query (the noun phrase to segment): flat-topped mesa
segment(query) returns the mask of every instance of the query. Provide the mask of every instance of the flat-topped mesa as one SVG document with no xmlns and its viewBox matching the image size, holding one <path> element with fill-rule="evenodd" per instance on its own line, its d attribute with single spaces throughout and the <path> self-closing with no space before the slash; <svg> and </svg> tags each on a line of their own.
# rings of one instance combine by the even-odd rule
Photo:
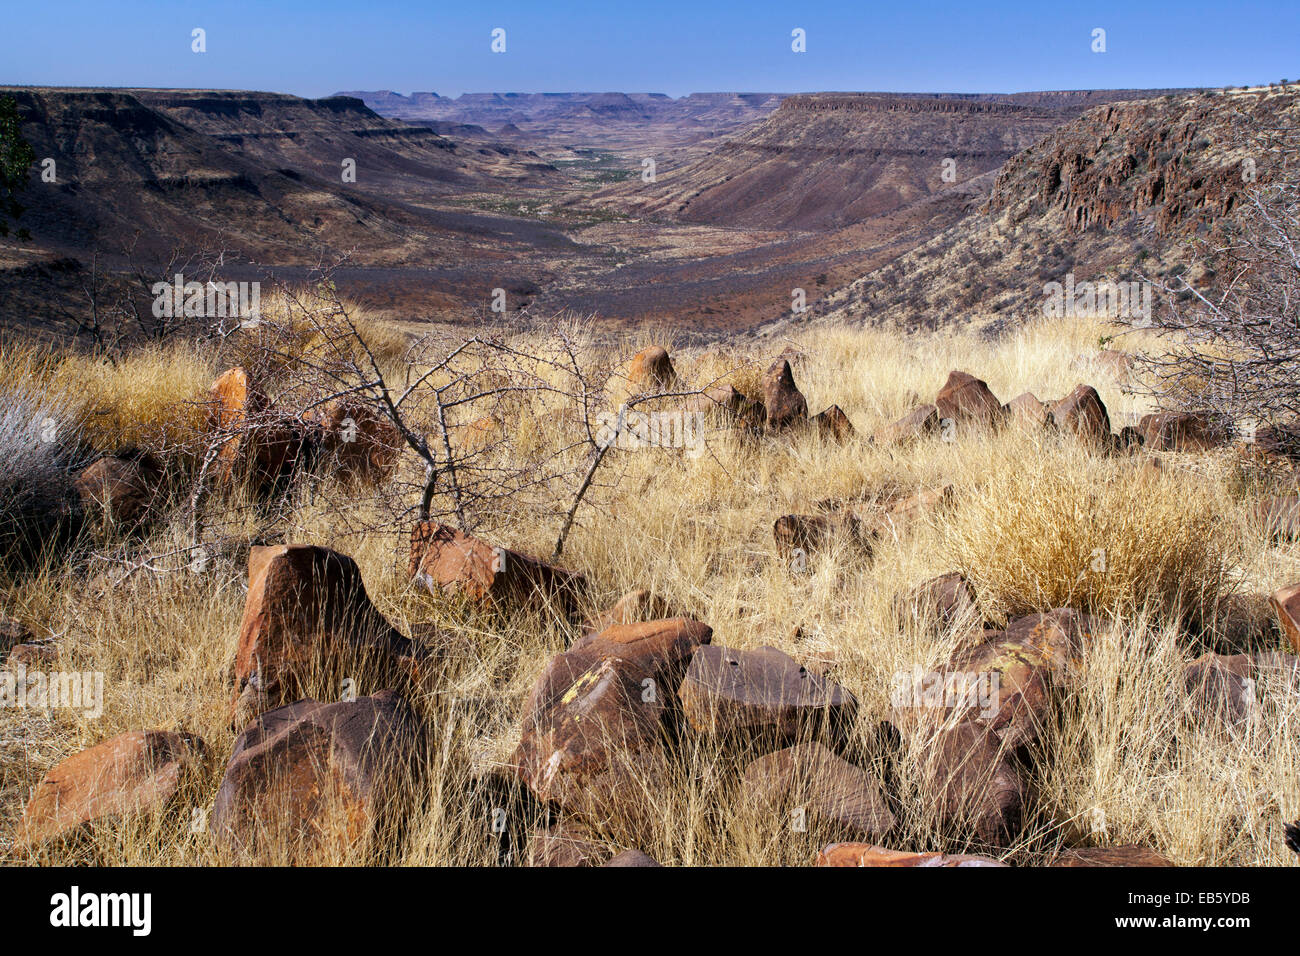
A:
<svg viewBox="0 0 1300 956">
<path fill-rule="evenodd" d="M 1034 115 L 1046 112 L 1029 106 L 991 101 L 966 100 L 953 98 L 932 99 L 866 94 L 802 94 L 788 97 L 782 101 L 779 109 L 783 111 L 809 111 L 813 112 L 832 111 L 932 113 L 1008 114 Z"/>
</svg>

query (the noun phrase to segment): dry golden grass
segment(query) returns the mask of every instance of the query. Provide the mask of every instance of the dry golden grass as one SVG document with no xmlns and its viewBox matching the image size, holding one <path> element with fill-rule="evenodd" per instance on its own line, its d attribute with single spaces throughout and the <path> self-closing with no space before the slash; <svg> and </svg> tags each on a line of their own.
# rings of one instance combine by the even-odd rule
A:
<svg viewBox="0 0 1300 956">
<path fill-rule="evenodd" d="M 968 832 L 936 823 L 904 760 L 898 783 L 909 810 L 886 842 L 900 848 L 989 851 L 1016 863 L 1040 862 L 1065 843 L 1145 843 L 1183 864 L 1286 864 L 1280 823 L 1300 815 L 1300 700 L 1293 686 L 1264 682 L 1259 721 L 1234 734 L 1190 721 L 1181 692 L 1181 667 L 1203 649 L 1176 617 L 1214 619 L 1223 593 L 1268 591 L 1300 577 L 1300 550 L 1269 543 L 1247 517 L 1254 486 L 1242 484 L 1232 450 L 1169 459 L 1159 472 L 1064 441 L 1011 431 L 894 449 L 825 443 L 814 434 L 752 444 L 717 437 L 701 457 L 661 448 L 614 453 L 601 486 L 582 510 L 561 562 L 589 576 L 593 611 L 640 586 L 714 627 L 714 643 L 740 648 L 774 645 L 846 686 L 862 704 L 849 749 L 863 766 L 877 766 L 876 726 L 886 717 L 894 674 L 943 664 L 958 641 L 956 633 L 930 634 L 897 617 L 893 596 L 934 575 L 960 568 L 973 580 L 985 612 L 995 618 L 1068 604 L 1098 613 L 1108 626 L 1084 659 L 1060 720 L 1048 730 L 1031 773 L 1035 798 L 1023 832 L 1006 848 L 979 847 Z M 223 672 L 232 656 L 242 608 L 247 542 L 258 531 L 252 509 L 229 503 L 228 544 L 197 574 L 176 558 L 173 570 L 122 575 L 122 566 L 104 563 L 4 581 L 2 610 L 57 637 L 64 665 L 105 672 L 105 714 L 93 722 L 70 712 L 0 712 L 0 840 L 17 825 L 27 790 L 59 759 L 119 732 L 143 728 L 184 729 L 204 737 L 215 759 L 185 805 L 208 806 L 232 744 Z M 325 489 L 314 501 L 301 493 L 276 532 L 283 540 L 333 546 L 357 559 L 375 604 L 406 634 L 418 623 L 437 623 L 455 637 L 445 668 L 414 703 L 431 730 L 425 791 L 405 815 L 404 840 L 387 833 L 391 863 L 480 865 L 496 861 L 489 813 L 498 798 L 477 793 L 473 781 L 505 764 L 518 740 L 522 702 L 544 663 L 571 639 L 562 626 L 526 613 L 482 615 L 431 597 L 405 581 L 405 539 L 400 530 L 355 535 L 338 516 L 342 490 Z M 838 403 L 863 435 L 931 399 L 953 367 L 984 377 L 1004 401 L 1026 390 L 1055 399 L 1083 381 L 1097 386 L 1117 429 L 1144 406 L 1088 361 L 1105 327 L 1079 323 L 1031 326 L 1000 341 L 959 333 L 900 337 L 868 331 L 824 328 L 792 341 L 806 353 L 794 371 L 813 411 Z M 737 783 L 737 757 L 706 741 L 689 740 L 670 780 L 647 781 L 658 795 L 649 831 L 635 845 L 667 864 L 806 864 L 835 831 L 791 832 L 787 818 L 754 807 Z M 879 545 L 870 559 L 843 547 L 814 557 L 805 573 L 795 573 L 775 554 L 772 520 L 830 498 L 862 500 L 952 483 L 952 508 Z M 53 847 L 41 860 L 130 864 L 231 862 L 191 829 L 187 812 L 98 829 L 77 848 Z M 154 371 L 169 391 L 148 404 L 137 381 L 107 375 L 97 400 L 122 415 L 163 420 L 169 404 L 205 385 L 214 367 L 177 355 L 175 372 Z M 784 341 L 674 352 L 678 374 L 699 385 L 725 375 L 748 391 Z M 559 523 L 533 503 L 497 509 L 477 531 L 491 542 L 546 556 Z M 555 423 L 535 410 L 502 455 L 537 454 L 554 435 Z M 164 555 L 182 547 L 184 530 L 175 523 L 157 530 L 141 548 Z M 364 860 L 356 846 L 330 845 L 309 858 L 324 863 Z M 633 843 L 615 820 L 595 837 L 611 852 Z M 363 518 L 373 502 L 349 498 L 349 515 Z M 272 858 L 301 858 L 287 842 Z M 569 488 L 548 488 L 558 510 Z M 384 361 L 401 363 L 396 341 Z M 623 358 L 646 340 L 618 347 Z M 611 358 L 593 346 L 593 362 Z"/>
</svg>

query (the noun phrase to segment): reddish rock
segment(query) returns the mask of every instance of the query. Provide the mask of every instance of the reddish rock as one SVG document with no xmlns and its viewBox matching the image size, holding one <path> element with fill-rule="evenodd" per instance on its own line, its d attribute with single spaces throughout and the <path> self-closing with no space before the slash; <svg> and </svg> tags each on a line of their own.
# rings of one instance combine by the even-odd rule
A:
<svg viewBox="0 0 1300 956">
<path fill-rule="evenodd" d="M 518 605 L 552 608 L 564 619 L 576 618 L 585 582 L 581 575 L 558 568 L 512 550 L 491 546 L 482 540 L 431 520 L 415 524 L 411 534 L 409 575 L 436 596 L 440 593 L 484 607 Z"/>
<path fill-rule="evenodd" d="M 1300 583 L 1281 588 L 1270 596 L 1270 604 L 1277 616 L 1284 633 L 1294 650 L 1300 653 Z"/>
<path fill-rule="evenodd" d="M 683 410 L 689 413 L 718 414 L 742 429 L 756 433 L 762 430 L 766 421 L 767 413 L 763 403 L 750 399 L 729 384 L 721 384 L 712 386 L 687 401 Z"/>
<path fill-rule="evenodd" d="M 193 735 L 156 730 L 125 732 L 61 761 L 44 776 L 26 807 L 14 846 L 19 851 L 31 849 L 57 838 L 66 837 L 95 824 L 160 810 L 169 805 L 188 776 L 199 770 L 206 756 L 205 744 Z"/>
<path fill-rule="evenodd" d="M 955 494 L 952 484 L 946 484 L 938 488 L 923 489 L 915 494 L 892 501 L 881 511 L 869 518 L 863 518 L 870 538 L 883 537 L 901 538 L 915 525 L 929 516 L 937 514 L 950 505 Z"/>
<path fill-rule="evenodd" d="M 1116 847 L 1100 848 L 1080 848 L 1066 851 L 1050 865 L 1057 867 L 1171 867 L 1176 865 L 1162 855 L 1151 849 L 1137 845 L 1125 845 Z"/>
<path fill-rule="evenodd" d="M 1002 405 L 985 382 L 963 371 L 952 371 L 936 399 L 935 403 L 940 420 L 952 420 L 959 431 L 963 426 L 991 427 L 1001 422 L 1003 417 Z"/>
<path fill-rule="evenodd" d="M 769 431 L 781 431 L 808 418 L 808 410 L 806 400 L 795 384 L 789 362 L 779 357 L 766 372 L 762 382 L 767 419 L 766 424 Z"/>
<path fill-rule="evenodd" d="M 940 420 L 937 406 L 928 404 L 919 406 L 897 421 L 878 430 L 873 436 L 873 443 L 884 447 L 905 444 L 936 432 L 940 429 Z"/>
<path fill-rule="evenodd" d="M 843 411 L 836 405 L 832 405 L 812 418 L 812 422 L 823 436 L 841 444 L 855 437 L 856 431 Z"/>
<path fill-rule="evenodd" d="M 595 866 L 605 852 L 602 846 L 594 841 L 586 830 L 570 823 L 562 823 L 546 828 L 537 827 L 529 833 L 527 841 L 527 865 L 531 867 L 582 867 Z"/>
<path fill-rule="evenodd" d="M 313 429 L 311 437 L 324 460 L 332 465 L 337 475 L 346 480 L 376 485 L 390 476 L 395 469 L 402 446 L 402 439 L 396 427 L 369 404 L 345 399 L 336 399 L 305 413 L 303 417 Z"/>
<path fill-rule="evenodd" d="M 1216 447 L 1226 443 L 1228 436 L 1225 430 L 1216 424 L 1207 412 L 1171 412 L 1146 414 L 1139 422 L 1138 429 L 1144 439 L 1144 447 L 1150 451 L 1196 452 Z"/>
<path fill-rule="evenodd" d="M 1207 653 L 1188 664 L 1184 671 L 1184 681 L 1190 709 L 1198 721 L 1221 719 L 1234 723 L 1249 719 L 1257 710 L 1254 677 L 1254 663 L 1248 655 L 1225 656 L 1212 653 Z"/>
<path fill-rule="evenodd" d="M 1003 744 L 993 731 L 972 721 L 964 721 L 937 733 L 924 747 L 918 771 L 928 812 L 942 824 L 972 835 L 981 842 L 994 844 L 1016 829 L 1024 800 L 1023 783 Z"/>
<path fill-rule="evenodd" d="M 657 868 L 663 865 L 640 850 L 624 850 L 602 865 L 606 867 L 626 867 Z"/>
<path fill-rule="evenodd" d="M 712 639 L 709 626 L 686 618 L 614 626 L 579 640 L 571 649 L 551 660 L 535 684 L 525 705 L 520 743 L 513 762 L 520 777 L 540 800 L 556 802 L 579 818 L 605 821 L 611 807 L 618 806 L 626 821 L 636 824 L 644 823 L 654 804 L 648 795 L 668 780 L 664 719 L 674 702 L 672 692 L 697 648 Z"/>
<path fill-rule="evenodd" d="M 777 552 L 784 560 L 793 561 L 801 558 L 806 561 L 808 557 L 825 549 L 838 541 L 869 549 L 871 534 L 855 513 L 846 509 L 831 514 L 815 515 L 792 514 L 780 517 L 774 522 L 773 531 Z"/>
<path fill-rule="evenodd" d="M 54 641 L 48 640 L 15 645 L 9 650 L 5 663 L 10 671 L 18 672 L 20 668 L 27 672 L 47 669 L 58 661 L 58 648 Z"/>
<path fill-rule="evenodd" d="M 415 777 L 424 746 L 423 731 L 407 704 L 390 689 L 348 701 L 324 702 L 306 699 L 263 713 L 237 739 L 213 805 L 210 828 L 218 846 L 240 855 L 263 856 L 287 851 L 293 862 L 302 862 L 297 855 L 326 851 L 326 860 L 341 852 L 376 853 L 372 837 L 393 827 L 407 800 L 418 795 Z"/>
<path fill-rule="evenodd" d="M 921 853 L 893 850 L 865 843 L 837 843 L 826 846 L 818 855 L 815 865 L 822 867 L 970 867 L 980 866 L 1003 867 L 1007 865 L 991 857 L 975 855 L 953 855 L 933 852 Z"/>
<path fill-rule="evenodd" d="M 306 442 L 306 427 L 272 412 L 266 397 L 251 381 L 243 368 L 235 367 L 220 375 L 212 386 L 208 414 L 208 429 L 223 438 L 216 461 L 217 476 L 228 481 L 238 475 L 251 475 L 260 492 L 266 492 L 288 477 L 303 458 Z"/>
<path fill-rule="evenodd" d="M 1031 392 L 1024 392 L 1011 400 L 1004 407 L 1004 414 L 1006 419 L 1013 424 L 1037 428 L 1046 428 L 1052 425 L 1053 420 L 1049 405 L 1041 401 Z"/>
<path fill-rule="evenodd" d="M 1091 385 L 1080 384 L 1069 395 L 1054 404 L 1050 411 L 1051 420 L 1059 430 L 1072 432 L 1084 440 L 1101 443 L 1109 439 L 1111 432 L 1110 420 L 1106 409 L 1095 389 Z"/>
<path fill-rule="evenodd" d="M 964 624 L 977 631 L 981 621 L 973 590 L 963 575 L 957 571 L 929 579 L 896 600 L 895 607 L 898 617 L 911 619 L 927 631 L 945 630 L 957 624 Z"/>
<path fill-rule="evenodd" d="M 653 593 L 647 589 L 638 589 L 625 593 L 608 609 L 588 619 L 583 626 L 584 635 L 594 634 L 614 625 L 623 625 L 655 620 L 665 619 L 677 616 L 662 597 Z"/>
<path fill-rule="evenodd" d="M 651 346 L 641 350 L 634 355 L 629 364 L 628 377 L 629 382 L 643 392 L 652 393 L 671 389 L 676 384 L 676 374 L 670 356 L 666 349 L 658 346 Z"/>
<path fill-rule="evenodd" d="M 249 585 L 233 669 L 235 684 L 232 706 L 232 728 L 241 729 L 257 714 L 307 694 L 309 681 L 337 671 L 341 675 L 360 677 L 362 671 L 390 681 L 414 672 L 418 650 L 386 621 L 370 601 L 359 568 L 350 557 L 323 547 L 304 545 L 252 547 L 249 559 Z"/>
<path fill-rule="evenodd" d="M 138 528 L 155 515 L 162 498 L 163 471 L 151 455 L 141 454 L 131 458 L 110 456 L 102 457 L 83 470 L 74 481 L 74 489 L 78 495 L 85 513 L 105 516 L 112 524 L 125 529 Z"/>
<path fill-rule="evenodd" d="M 838 732 L 851 725 L 857 711 L 857 700 L 850 692 L 808 669 L 774 647 L 743 651 L 708 645 L 695 652 L 679 692 L 685 715 L 695 731 L 725 736 L 738 733 L 782 741 L 795 740 L 802 731 L 818 731 L 826 725 Z"/>
<path fill-rule="evenodd" d="M 744 771 L 743 784 L 747 801 L 766 807 L 781 827 L 787 826 L 792 812 L 802 809 L 806 826 L 819 824 L 869 838 L 878 838 L 893 828 L 895 820 L 886 803 L 878 780 L 870 773 L 845 761 L 818 743 L 811 742 L 780 750 L 753 761 Z"/>
</svg>

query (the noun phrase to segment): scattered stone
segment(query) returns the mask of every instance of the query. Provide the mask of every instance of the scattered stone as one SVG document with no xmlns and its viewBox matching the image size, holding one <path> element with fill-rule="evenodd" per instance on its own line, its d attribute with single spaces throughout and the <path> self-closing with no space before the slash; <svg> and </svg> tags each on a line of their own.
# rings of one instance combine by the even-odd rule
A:
<svg viewBox="0 0 1300 956">
<path fill-rule="evenodd" d="M 951 572 L 928 580 L 895 599 L 895 609 L 897 617 L 910 619 L 932 634 L 958 625 L 965 625 L 975 632 L 980 630 L 981 621 L 974 593 L 969 583 L 960 572 Z"/>
<path fill-rule="evenodd" d="M 85 513 L 104 515 L 113 525 L 130 530 L 140 528 L 156 511 L 156 506 L 162 494 L 163 471 L 154 458 L 146 453 L 140 453 L 135 457 L 104 456 L 85 468 L 74 481 L 74 487 Z"/>
<path fill-rule="evenodd" d="M 900 539 L 915 525 L 929 516 L 938 513 L 950 505 L 954 496 L 954 487 L 950 483 L 937 488 L 925 489 L 890 503 L 884 512 L 876 516 L 870 523 L 870 533 L 872 537 L 889 536 Z"/>
<path fill-rule="evenodd" d="M 15 645 L 10 649 L 5 662 L 8 669 L 17 673 L 23 673 L 46 670 L 58 661 L 59 656 L 57 644 L 52 639 Z"/>
<path fill-rule="evenodd" d="M 216 467 L 217 476 L 228 481 L 241 474 L 250 474 L 262 494 L 271 491 L 288 477 L 304 456 L 306 428 L 297 423 L 271 413 L 266 396 L 251 382 L 245 368 L 235 367 L 218 376 L 212 387 L 208 413 L 209 430 L 225 436 L 218 453 Z"/>
<path fill-rule="evenodd" d="M 766 755 L 752 762 L 744 772 L 743 781 L 747 801 L 754 801 L 770 810 L 780 825 L 785 826 L 792 811 L 803 810 L 808 825 L 821 824 L 870 838 L 878 838 L 893 828 L 895 820 L 886 803 L 878 781 L 872 774 L 845 761 L 817 742 L 798 745 Z"/>
<path fill-rule="evenodd" d="M 1117 847 L 1097 848 L 1079 848 L 1066 851 L 1050 865 L 1056 867 L 1174 867 L 1174 863 L 1155 851 L 1139 845 L 1126 845 Z"/>
<path fill-rule="evenodd" d="M 825 728 L 836 734 L 851 725 L 857 711 L 857 700 L 849 691 L 807 669 L 776 648 L 766 647 L 755 650 L 736 650 L 712 645 L 699 648 L 694 655 L 679 692 L 688 723 L 698 732 L 725 735 L 742 733 L 750 737 L 792 741 L 802 732 L 816 732 Z"/>
<path fill-rule="evenodd" d="M 941 423 L 945 419 L 950 420 L 959 427 L 967 424 L 980 427 L 991 427 L 1001 423 L 1003 416 L 1002 406 L 985 382 L 965 372 L 956 370 L 951 372 L 945 384 L 938 394 L 935 403 Z"/>
<path fill-rule="evenodd" d="M 928 740 L 923 750 L 919 773 L 928 809 L 941 823 L 972 834 L 981 842 L 994 844 L 1016 829 L 1024 799 L 1023 785 L 1002 741 L 991 729 L 969 720 L 944 729 Z"/>
<path fill-rule="evenodd" d="M 1288 541 L 1300 540 L 1300 496 L 1291 495 L 1265 498 L 1257 503 L 1254 510 L 1256 519 L 1264 529 L 1266 534 L 1273 539 Z"/>
<path fill-rule="evenodd" d="M 769 431 L 776 432 L 784 430 L 796 423 L 808 419 L 808 410 L 806 400 L 795 384 L 788 360 L 778 358 L 766 372 L 762 381 L 767 419 L 766 424 Z"/>
<path fill-rule="evenodd" d="M 635 387 L 644 392 L 655 392 L 668 390 L 676 384 L 676 374 L 670 356 L 666 349 L 658 346 L 651 346 L 638 351 L 630 361 L 628 372 L 628 380 Z"/>
<path fill-rule="evenodd" d="M 1058 429 L 1070 431 L 1082 439 L 1100 444 L 1108 440 L 1111 434 L 1111 427 L 1108 413 L 1097 392 L 1091 385 L 1080 384 L 1068 396 L 1055 403 L 1050 410 L 1051 420 Z"/>
<path fill-rule="evenodd" d="M 333 702 L 305 699 L 264 713 L 238 736 L 212 808 L 210 829 L 218 845 L 237 854 L 258 856 L 291 848 L 289 853 L 371 851 L 370 838 L 397 825 L 404 799 L 415 794 L 414 778 L 424 746 L 424 731 L 403 699 L 389 689 L 372 696 Z"/>
<path fill-rule="evenodd" d="M 1300 583 L 1281 588 L 1271 595 L 1270 604 L 1276 614 L 1284 633 L 1294 650 L 1300 653 Z"/>
<path fill-rule="evenodd" d="M 1170 412 L 1146 414 L 1139 422 L 1138 429 L 1142 435 L 1145 449 L 1153 451 L 1196 452 L 1217 447 L 1227 442 L 1228 436 L 1225 429 L 1215 423 L 1209 414 L 1204 412 Z"/>
<path fill-rule="evenodd" d="M 606 867 L 640 867 L 655 868 L 663 866 L 658 861 L 639 850 L 624 850 L 602 865 Z"/>
<path fill-rule="evenodd" d="M 563 619 L 576 619 L 585 582 L 581 575 L 558 568 L 512 550 L 492 546 L 481 540 L 451 527 L 432 521 L 416 523 L 411 533 L 409 575 L 436 596 L 440 593 L 481 606 L 523 606 L 553 608 Z"/>
<path fill-rule="evenodd" d="M 937 406 L 926 404 L 918 407 L 897 421 L 878 430 L 873 436 L 873 443 L 885 447 L 905 444 L 934 433 L 940 429 L 940 421 Z"/>
<path fill-rule="evenodd" d="M 1184 681 L 1191 713 L 1200 721 L 1221 720 L 1234 724 L 1250 719 L 1257 710 L 1253 660 L 1245 654 L 1228 656 L 1207 653 L 1188 664 L 1184 671 Z"/>
<path fill-rule="evenodd" d="M 773 534 L 778 554 L 785 560 L 792 562 L 805 561 L 810 556 L 828 548 L 837 540 L 870 550 L 871 536 L 857 514 L 847 509 L 829 514 L 819 515 L 789 514 L 776 519 L 773 526 Z"/>
<path fill-rule="evenodd" d="M 339 671 L 339 676 L 361 677 L 360 670 L 388 679 L 413 678 L 419 655 L 414 645 L 387 622 L 370 601 L 358 566 L 350 557 L 323 547 L 304 545 L 252 547 L 249 558 L 249 584 L 233 669 L 232 728 L 239 730 L 261 712 L 307 695 L 309 681 Z"/>
<path fill-rule="evenodd" d="M 653 805 L 648 796 L 664 785 L 668 775 L 665 721 L 674 702 L 672 691 L 698 648 L 712 639 L 709 626 L 686 618 L 613 626 L 577 641 L 572 648 L 551 660 L 535 684 L 526 703 L 520 742 L 513 761 L 519 776 L 540 800 L 553 801 L 579 818 L 606 821 L 611 807 L 618 806 L 634 826 L 644 822 Z"/>
<path fill-rule="evenodd" d="M 594 634 L 614 625 L 623 625 L 655 620 L 665 619 L 677 616 L 670 608 L 666 600 L 647 589 L 637 589 L 625 593 L 608 609 L 589 618 L 583 625 L 584 636 Z"/>
<path fill-rule="evenodd" d="M 843 411 L 836 405 L 832 405 L 812 418 L 812 422 L 823 436 L 841 444 L 855 437 L 856 431 Z"/>
<path fill-rule="evenodd" d="M 63 760 L 45 775 L 25 809 L 14 846 L 17 851 L 33 849 L 49 841 L 68 836 L 95 824 L 119 820 L 163 809 L 169 805 L 188 775 L 199 770 L 206 757 L 206 745 L 196 736 L 157 730 L 124 732 Z"/>
<path fill-rule="evenodd" d="M 310 436 L 320 457 L 335 464 L 338 475 L 346 480 L 374 485 L 388 478 L 395 470 L 402 444 L 401 436 L 395 426 L 368 404 L 344 399 L 335 399 L 304 414 L 304 418 L 314 429 Z"/>
<path fill-rule="evenodd" d="M 531 831 L 527 839 L 528 867 L 582 867 L 595 866 L 605 850 L 592 839 L 587 831 L 570 823 L 560 823 L 547 828 L 538 827 Z"/>
<path fill-rule="evenodd" d="M 1003 408 L 1005 418 L 1015 425 L 1044 429 L 1054 424 L 1049 405 L 1041 401 L 1031 392 L 1025 392 L 1011 400 Z"/>
<path fill-rule="evenodd" d="M 991 857 L 975 855 L 953 855 L 933 852 L 921 853 L 894 850 L 865 843 L 846 843 L 829 844 L 817 855 L 816 866 L 823 867 L 973 867 L 979 866 L 1005 867 L 1005 864 Z"/>
<path fill-rule="evenodd" d="M 751 400 L 729 384 L 718 384 L 705 389 L 701 394 L 693 396 L 687 401 L 684 410 L 689 413 L 720 414 L 742 429 L 756 434 L 762 430 L 766 422 L 767 412 L 762 402 Z"/>
</svg>

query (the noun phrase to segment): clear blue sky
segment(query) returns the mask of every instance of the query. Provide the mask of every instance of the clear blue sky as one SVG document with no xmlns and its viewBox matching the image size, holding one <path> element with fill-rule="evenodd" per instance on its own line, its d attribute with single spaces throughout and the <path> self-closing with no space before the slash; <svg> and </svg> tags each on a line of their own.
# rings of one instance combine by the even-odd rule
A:
<svg viewBox="0 0 1300 956">
<path fill-rule="evenodd" d="M 258 89 L 317 96 L 348 89 L 423 90 L 452 96 L 466 91 L 651 91 L 680 95 L 693 91 L 741 90 L 764 91 L 873 90 L 958 92 L 1131 87 L 1217 86 L 1300 78 L 1300 4 L 1297 0 L 1196 2 L 946 2 L 915 0 L 832 2 L 722 2 L 662 0 L 460 3 L 371 0 L 152 2 L 144 0 L 6 0 L 0 11 L 0 84 L 180 87 Z M 191 52 L 191 29 L 206 29 L 207 53 Z M 506 29 L 506 53 L 490 52 L 491 30 Z M 791 30 L 806 30 L 807 53 L 791 52 Z M 1107 53 L 1093 53 L 1091 32 L 1106 29 Z"/>
</svg>

